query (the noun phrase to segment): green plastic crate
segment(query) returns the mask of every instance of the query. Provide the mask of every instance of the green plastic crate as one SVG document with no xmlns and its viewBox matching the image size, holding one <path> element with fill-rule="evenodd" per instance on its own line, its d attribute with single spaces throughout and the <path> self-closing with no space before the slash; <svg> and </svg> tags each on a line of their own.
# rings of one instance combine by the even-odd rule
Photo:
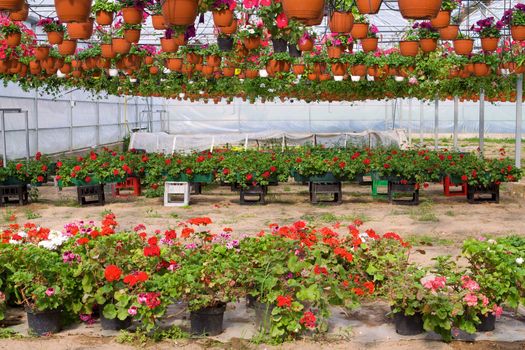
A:
<svg viewBox="0 0 525 350">
<path fill-rule="evenodd" d="M 372 183 L 372 196 L 375 197 L 388 196 L 388 180 L 373 180 Z M 378 190 L 385 189 L 385 192 L 380 191 Z"/>
</svg>

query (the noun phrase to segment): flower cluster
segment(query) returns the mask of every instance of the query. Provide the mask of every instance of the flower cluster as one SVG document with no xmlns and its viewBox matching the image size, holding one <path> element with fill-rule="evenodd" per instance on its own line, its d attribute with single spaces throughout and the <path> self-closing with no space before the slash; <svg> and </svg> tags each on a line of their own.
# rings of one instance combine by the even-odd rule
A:
<svg viewBox="0 0 525 350">
<path fill-rule="evenodd" d="M 475 25 L 472 25 L 471 30 L 477 33 L 482 38 L 499 38 L 501 35 L 501 31 L 505 25 L 504 21 L 498 20 L 500 21 L 495 21 L 494 17 L 488 17 L 477 21 Z"/>
</svg>

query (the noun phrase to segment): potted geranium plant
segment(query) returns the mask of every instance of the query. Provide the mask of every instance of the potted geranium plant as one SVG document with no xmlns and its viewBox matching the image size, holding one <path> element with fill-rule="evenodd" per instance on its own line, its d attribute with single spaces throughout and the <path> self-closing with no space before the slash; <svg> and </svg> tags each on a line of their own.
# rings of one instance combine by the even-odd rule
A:
<svg viewBox="0 0 525 350">
<path fill-rule="evenodd" d="M 206 3 L 207 7 L 212 13 L 214 24 L 218 27 L 227 27 L 231 25 L 234 19 L 234 11 L 237 5 L 235 0 L 208 0 Z"/>
<path fill-rule="evenodd" d="M 262 27 L 255 25 L 251 24 L 247 24 L 239 29 L 237 33 L 238 38 L 242 41 L 247 50 L 253 50 L 259 48 L 261 42 L 262 32 Z"/>
<path fill-rule="evenodd" d="M 437 39 L 439 39 L 439 34 L 435 28 L 431 24 L 428 20 L 424 22 L 418 22 L 414 23 L 413 27 L 417 32 L 420 47 L 423 52 L 428 53 L 436 50 L 437 46 Z"/>
<path fill-rule="evenodd" d="M 111 25 L 113 21 L 114 14 L 120 10 L 120 5 L 115 2 L 111 0 L 96 0 L 92 6 L 92 11 L 95 15 L 97 24 L 103 26 Z"/>
<path fill-rule="evenodd" d="M 406 56 L 410 56 L 414 57 L 418 54 L 419 46 L 419 37 L 414 27 L 413 26 L 404 31 L 402 39 L 399 43 L 399 47 L 401 55 Z"/>
<path fill-rule="evenodd" d="M 361 44 L 364 52 L 372 52 L 377 50 L 378 42 L 378 28 L 374 25 L 370 25 L 368 29 L 367 35 L 366 38 L 361 39 Z"/>
<path fill-rule="evenodd" d="M 127 24 L 134 25 L 140 24 L 144 21 L 143 14 L 146 3 L 142 0 L 119 0 L 118 6 L 121 8 L 123 21 Z"/>
<path fill-rule="evenodd" d="M 352 13 L 353 1 L 330 1 L 330 4 L 333 11 L 330 15 L 329 20 L 329 28 L 332 33 L 350 33 L 354 24 L 354 17 Z"/>
<path fill-rule="evenodd" d="M 472 52 L 474 41 L 469 35 L 462 32 L 459 32 L 457 37 L 453 42 L 454 51 L 459 55 L 463 55 L 467 56 Z"/>
<path fill-rule="evenodd" d="M 59 20 L 54 20 L 50 18 L 41 18 L 37 23 L 37 25 L 42 27 L 43 31 L 47 34 L 49 43 L 52 44 L 61 44 L 64 38 L 65 26 L 58 21 Z"/>
<path fill-rule="evenodd" d="M 525 40 L 525 4 L 518 3 L 511 9 L 505 11 L 502 18 L 502 22 L 510 26 L 512 38 L 517 41 L 521 41 Z"/>
<path fill-rule="evenodd" d="M 501 32 L 500 32 L 504 25 L 503 21 L 495 21 L 494 17 L 488 17 L 475 22 L 477 23 L 470 28 L 478 34 L 481 40 L 482 49 L 483 51 L 492 52 L 496 50 L 498 45 L 499 40 L 501 36 Z"/>
<path fill-rule="evenodd" d="M 436 17 L 431 19 L 431 23 L 434 28 L 438 29 L 447 27 L 449 25 L 451 16 L 451 12 L 455 10 L 459 5 L 461 1 L 455 0 L 443 0 L 441 4 L 441 8 Z"/>
<path fill-rule="evenodd" d="M 0 33 L 3 34 L 9 47 L 16 47 L 20 44 L 22 36 L 22 31 L 19 25 L 13 21 L 6 19 L 6 23 L 3 23 L 0 27 Z"/>
</svg>

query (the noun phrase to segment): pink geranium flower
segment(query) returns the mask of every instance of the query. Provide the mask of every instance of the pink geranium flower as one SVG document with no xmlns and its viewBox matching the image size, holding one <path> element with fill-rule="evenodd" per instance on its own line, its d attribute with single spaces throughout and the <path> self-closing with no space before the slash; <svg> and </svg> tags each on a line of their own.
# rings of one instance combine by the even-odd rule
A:
<svg viewBox="0 0 525 350">
<path fill-rule="evenodd" d="M 286 28 L 288 25 L 288 20 L 287 16 L 283 13 L 281 13 L 277 16 L 276 21 L 277 27 L 280 29 Z"/>
<path fill-rule="evenodd" d="M 442 276 L 437 276 L 425 282 L 423 285 L 425 288 L 430 289 L 433 291 L 436 291 L 446 286 L 446 277 Z"/>
<path fill-rule="evenodd" d="M 463 300 L 467 303 L 468 306 L 476 306 L 478 302 L 478 299 L 476 295 L 471 293 L 467 293 L 469 294 L 466 294 Z"/>
</svg>

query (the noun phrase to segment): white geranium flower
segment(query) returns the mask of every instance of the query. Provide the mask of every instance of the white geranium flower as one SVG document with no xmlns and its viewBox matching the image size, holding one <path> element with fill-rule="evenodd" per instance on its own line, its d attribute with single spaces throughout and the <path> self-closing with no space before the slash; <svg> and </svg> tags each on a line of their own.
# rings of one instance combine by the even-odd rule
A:
<svg viewBox="0 0 525 350">
<path fill-rule="evenodd" d="M 62 234 L 62 232 L 56 230 L 52 230 L 49 234 L 47 240 L 40 241 L 38 245 L 49 250 L 54 250 L 61 246 L 63 243 L 67 241 L 69 237 L 66 236 Z"/>
<path fill-rule="evenodd" d="M 27 233 L 24 231 L 19 231 L 18 234 L 19 236 L 24 238 L 27 237 Z"/>
<path fill-rule="evenodd" d="M 21 244 L 21 241 L 19 240 L 14 240 L 13 239 L 9 240 L 9 243 L 12 244 Z"/>
<path fill-rule="evenodd" d="M 522 265 L 524 261 L 525 260 L 521 257 L 520 257 L 516 259 L 516 262 L 518 265 Z"/>
</svg>

